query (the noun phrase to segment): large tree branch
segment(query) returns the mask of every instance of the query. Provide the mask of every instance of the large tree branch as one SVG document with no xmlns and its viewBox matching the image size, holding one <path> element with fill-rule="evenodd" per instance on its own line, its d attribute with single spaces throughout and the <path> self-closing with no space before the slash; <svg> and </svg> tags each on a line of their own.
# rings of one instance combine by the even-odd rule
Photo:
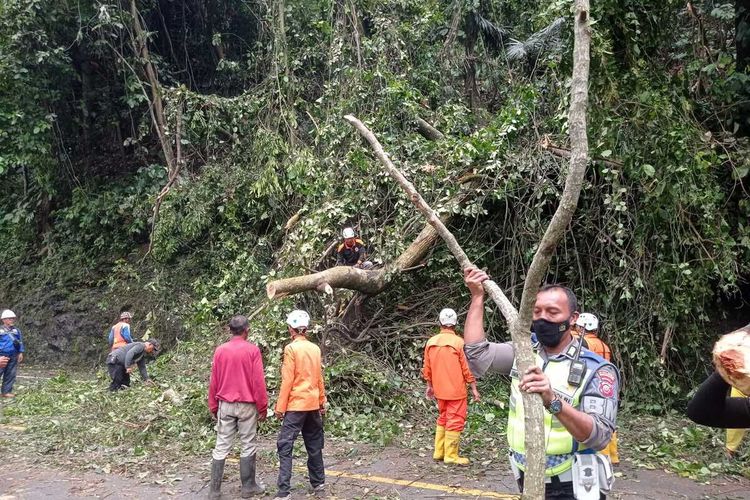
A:
<svg viewBox="0 0 750 500">
<path fill-rule="evenodd" d="M 327 286 L 333 288 L 343 288 L 357 291 L 370 295 L 375 295 L 385 290 L 392 278 L 398 273 L 413 269 L 423 261 L 438 238 L 438 234 L 431 225 L 426 224 L 422 231 L 401 254 L 390 268 L 366 271 L 346 266 L 340 266 L 312 274 L 280 279 L 268 283 L 266 288 L 269 299 L 278 298 L 288 295 L 305 291 L 316 290 L 328 291 Z M 324 253 L 322 258 L 326 257 L 335 246 L 335 242 Z M 445 223 L 450 220 L 451 215 L 446 213 L 441 220 Z"/>
<path fill-rule="evenodd" d="M 377 294 L 384 289 L 387 283 L 385 270 L 364 270 L 348 266 L 337 266 L 318 273 L 276 280 L 267 284 L 266 291 L 269 299 L 276 299 L 302 291 L 316 289 L 322 291 L 330 292 L 330 288 L 345 288 L 371 295 Z"/>
<path fill-rule="evenodd" d="M 413 185 L 393 164 L 376 137 L 364 124 L 352 115 L 347 115 L 343 118 L 354 126 L 362 136 L 366 139 L 373 149 L 376 155 L 387 171 L 405 191 L 409 196 L 412 202 L 425 217 L 427 221 L 444 241 L 451 252 L 458 261 L 462 269 L 474 266 L 455 238 L 440 219 L 437 214 L 425 201 Z M 514 321 L 517 313 L 514 307 L 494 281 L 488 280 L 484 282 L 486 291 L 499 307 L 506 320 Z"/>
<path fill-rule="evenodd" d="M 155 70 L 151 61 L 147 41 L 147 36 L 141 24 L 140 14 L 137 8 L 135 0 L 130 0 L 130 9 L 133 22 L 134 36 L 132 40 L 134 51 L 143 64 L 144 70 L 150 86 L 151 92 L 151 103 L 150 110 L 152 118 L 165 158 L 167 165 L 171 171 L 174 167 L 174 157 L 172 149 L 166 134 L 166 121 L 161 93 L 161 87 Z"/>
<path fill-rule="evenodd" d="M 512 327 L 513 338 L 526 336 L 530 329 L 534 304 L 541 281 L 546 273 L 554 251 L 571 221 L 577 206 L 588 159 L 588 144 L 586 126 L 586 118 L 588 95 L 590 33 L 589 20 L 589 0 L 576 0 L 575 7 L 573 65 L 569 119 L 570 141 L 571 145 L 570 166 L 559 205 L 542 239 L 526 274 L 519 312 L 518 320 Z M 543 413 L 540 400 L 524 393 L 524 406 L 526 418 L 526 455 L 527 465 L 524 498 L 542 498 L 544 493 L 544 474 L 545 452 L 544 447 L 539 448 L 534 432 L 543 427 Z M 527 350 L 517 351 L 516 358 L 518 366 L 528 366 L 535 360 Z"/>
</svg>

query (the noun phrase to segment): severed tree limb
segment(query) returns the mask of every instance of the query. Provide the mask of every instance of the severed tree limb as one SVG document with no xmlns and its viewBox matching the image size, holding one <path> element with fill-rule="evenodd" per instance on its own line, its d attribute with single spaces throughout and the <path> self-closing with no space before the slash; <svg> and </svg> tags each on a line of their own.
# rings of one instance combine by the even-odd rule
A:
<svg viewBox="0 0 750 500">
<path fill-rule="evenodd" d="M 348 266 L 337 266 L 321 272 L 273 281 L 267 284 L 266 291 L 269 299 L 276 299 L 305 290 L 316 290 L 326 292 L 331 288 L 345 288 L 358 291 L 370 295 L 376 294 L 384 289 L 387 283 L 387 278 L 384 270 L 364 270 Z"/>
<path fill-rule="evenodd" d="M 389 269 L 364 270 L 347 266 L 338 266 L 317 273 L 276 280 L 268 283 L 266 289 L 268 298 L 272 299 L 306 291 L 317 290 L 328 294 L 330 288 L 342 288 L 357 291 L 369 295 L 375 295 L 385 290 L 393 276 L 419 265 L 438 239 L 438 234 L 428 223 L 413 242 L 403 251 Z M 335 246 L 336 241 L 323 253 L 322 261 Z M 442 219 L 444 223 L 450 220 L 453 214 L 445 214 Z"/>
<path fill-rule="evenodd" d="M 540 144 L 541 147 L 556 156 L 563 158 L 570 159 L 572 150 L 552 144 L 548 137 L 544 137 Z M 599 157 L 592 158 L 592 161 L 599 163 L 612 168 L 620 169 L 624 167 L 624 163 L 618 160 L 607 159 Z"/>
<path fill-rule="evenodd" d="M 366 139 L 373 149 L 376 155 L 387 171 L 397 182 L 409 196 L 412 202 L 425 217 L 434 230 L 444 241 L 459 263 L 462 269 L 474 266 L 461 247 L 434 210 L 429 206 L 409 180 L 393 164 L 376 137 L 364 124 L 352 115 L 347 115 L 343 118 L 355 127 L 360 134 Z M 517 313 L 514 307 L 494 281 L 488 280 L 484 282 L 485 290 L 496 303 L 507 321 L 515 321 Z"/>
<path fill-rule="evenodd" d="M 418 132 L 424 137 L 429 140 L 437 141 L 442 139 L 445 137 L 444 134 L 434 127 L 429 123 L 423 119 L 418 116 L 415 120 Z"/>
</svg>

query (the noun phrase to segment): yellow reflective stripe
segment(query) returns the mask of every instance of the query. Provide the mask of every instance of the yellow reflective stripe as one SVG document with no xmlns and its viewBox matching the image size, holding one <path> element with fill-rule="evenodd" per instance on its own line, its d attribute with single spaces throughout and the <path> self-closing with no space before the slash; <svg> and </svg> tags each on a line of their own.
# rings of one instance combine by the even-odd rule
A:
<svg viewBox="0 0 750 500">
<path fill-rule="evenodd" d="M 513 500 L 519 499 L 521 495 L 476 489 L 464 488 L 424 482 L 389 478 L 385 477 L 329 470 L 327 469 L 324 473 L 329 476 L 386 484 L 429 490 L 445 492 L 454 495 L 468 497 L 480 497 Z M 307 470 L 300 467 L 298 470 L 303 471 Z"/>
</svg>

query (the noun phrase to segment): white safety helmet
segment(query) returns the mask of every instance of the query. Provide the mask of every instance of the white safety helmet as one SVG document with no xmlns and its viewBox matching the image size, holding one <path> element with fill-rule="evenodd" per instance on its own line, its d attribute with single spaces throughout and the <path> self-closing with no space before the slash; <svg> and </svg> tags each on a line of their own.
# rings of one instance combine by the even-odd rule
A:
<svg viewBox="0 0 750 500">
<path fill-rule="evenodd" d="M 457 313 L 453 309 L 449 308 L 445 308 L 440 311 L 439 316 L 439 321 L 441 325 L 449 327 L 457 325 Z"/>
<path fill-rule="evenodd" d="M 294 310 L 288 315 L 286 323 L 292 328 L 296 330 L 302 328 L 308 329 L 310 321 L 310 316 L 306 311 L 300 310 Z"/>
<path fill-rule="evenodd" d="M 133 316 L 131 312 L 126 311 L 122 311 L 124 312 L 121 312 L 120 317 L 121 320 L 126 319 L 132 319 Z"/>
<path fill-rule="evenodd" d="M 582 327 L 587 331 L 594 331 L 598 330 L 599 322 L 597 316 L 593 314 L 589 313 L 581 313 L 576 321 L 576 325 Z"/>
<path fill-rule="evenodd" d="M 8 309 L 4 310 L 0 316 L 0 319 L 14 319 L 17 317 L 13 311 Z"/>
<path fill-rule="evenodd" d="M 348 238 L 355 238 L 356 236 L 354 229 L 350 227 L 348 227 L 343 229 L 343 238 L 347 239 Z"/>
</svg>

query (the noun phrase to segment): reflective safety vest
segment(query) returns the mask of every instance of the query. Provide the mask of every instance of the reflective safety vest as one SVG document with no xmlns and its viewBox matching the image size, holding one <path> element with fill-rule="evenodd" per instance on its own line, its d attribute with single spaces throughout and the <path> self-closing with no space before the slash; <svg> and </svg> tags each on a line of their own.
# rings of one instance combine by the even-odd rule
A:
<svg viewBox="0 0 750 500">
<path fill-rule="evenodd" d="M 581 396 L 597 370 L 602 366 L 609 363 L 596 354 L 585 349 L 581 351 L 579 359 L 585 362 L 587 368 L 581 386 L 575 387 L 568 384 L 568 377 L 571 363 L 574 359 L 576 344 L 572 344 L 567 352 L 547 360 L 546 367 L 542 357 L 536 354 L 536 364 L 541 367 L 558 397 L 579 410 Z M 579 444 L 559 421 L 545 409 L 544 416 L 544 424 L 546 448 L 546 464 L 545 475 L 556 476 L 569 470 L 573 466 L 574 453 L 579 452 Z M 519 388 L 520 379 L 515 361 L 511 373 L 511 392 L 507 431 L 509 446 L 511 450 L 511 458 L 520 470 L 525 470 L 525 420 L 521 392 Z"/>
<path fill-rule="evenodd" d="M 128 324 L 124 322 L 120 322 L 112 327 L 113 337 L 113 341 L 111 351 L 113 351 L 128 344 L 129 343 L 123 336 L 121 332 L 123 328 L 129 328 Z"/>
</svg>

